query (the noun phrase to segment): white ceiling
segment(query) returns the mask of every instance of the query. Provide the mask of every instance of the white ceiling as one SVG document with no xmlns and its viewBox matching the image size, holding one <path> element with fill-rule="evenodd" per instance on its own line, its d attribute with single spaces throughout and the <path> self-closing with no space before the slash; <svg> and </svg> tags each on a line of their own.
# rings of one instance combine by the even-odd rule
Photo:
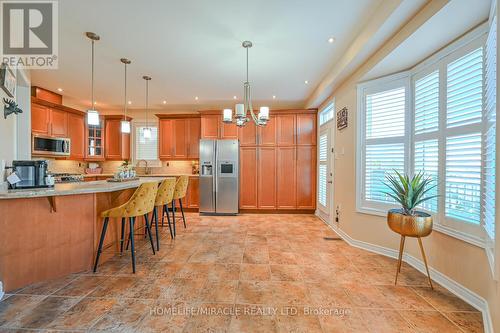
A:
<svg viewBox="0 0 500 333">
<path fill-rule="evenodd" d="M 397 72 L 411 68 L 456 39 L 471 29 L 477 26 L 489 18 L 491 4 L 491 0 L 476 0 L 472 1 L 458 0 L 452 0 L 432 17 L 415 32 L 368 72 L 363 78 L 363 80 L 368 80 Z"/>
<path fill-rule="evenodd" d="M 240 43 L 249 38 L 255 45 L 250 51 L 250 78 L 253 88 L 254 104 L 266 103 L 273 107 L 298 107 L 302 105 L 326 72 L 343 54 L 382 0 L 302 0 L 245 1 L 235 0 L 140 1 L 126 0 L 59 0 L 59 70 L 32 71 L 32 84 L 52 90 L 63 87 L 66 104 L 90 107 L 90 42 L 83 34 L 87 31 L 97 32 L 102 38 L 96 45 L 96 97 L 98 109 L 119 109 L 123 104 L 123 66 L 118 59 L 126 57 L 132 60 L 129 70 L 129 98 L 132 102 L 131 108 L 144 108 L 145 85 L 141 77 L 146 74 L 153 78 L 150 84 L 150 106 L 159 109 L 198 109 L 233 104 L 233 95 L 241 99 L 245 69 L 245 53 Z M 332 45 L 326 41 L 332 35 L 336 40 Z M 167 107 L 161 103 L 167 99 Z"/>
</svg>

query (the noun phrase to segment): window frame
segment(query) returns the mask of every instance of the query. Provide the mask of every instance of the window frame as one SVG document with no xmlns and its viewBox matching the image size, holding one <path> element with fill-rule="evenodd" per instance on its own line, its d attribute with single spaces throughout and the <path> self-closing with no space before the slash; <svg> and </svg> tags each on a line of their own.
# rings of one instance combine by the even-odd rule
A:
<svg viewBox="0 0 500 333">
<path fill-rule="evenodd" d="M 133 120 L 131 126 L 132 150 L 132 161 L 133 165 L 137 166 L 137 162 L 138 162 L 137 158 L 136 135 L 138 127 L 144 127 L 148 125 L 148 127 L 156 127 L 158 131 L 157 148 L 157 158 L 153 160 L 147 160 L 148 167 L 160 167 L 162 164 L 159 158 L 159 123 L 156 121 L 148 121 L 148 123 L 144 121 L 140 121 Z"/>
<path fill-rule="evenodd" d="M 387 210 L 395 207 L 395 205 L 387 203 L 366 200 L 364 195 L 366 191 L 365 181 L 366 155 L 366 132 L 365 128 L 366 124 L 366 96 L 372 94 L 402 87 L 405 87 L 405 95 L 409 96 L 410 92 L 409 79 L 409 72 L 403 72 L 397 74 L 382 78 L 359 84 L 358 89 L 357 103 L 358 107 L 358 117 L 356 153 L 357 157 L 356 168 L 356 201 L 357 211 L 362 213 L 386 216 Z M 404 151 L 407 151 L 409 143 L 404 139 L 408 134 L 408 130 L 411 126 L 410 119 L 405 112 L 405 128 L 403 136 L 386 138 L 370 139 L 373 144 L 380 144 L 403 143 L 404 147 Z M 408 168 L 408 154 L 404 155 L 404 169 Z M 408 109 L 409 98 L 405 97 L 405 111 Z"/>
<path fill-rule="evenodd" d="M 360 83 L 357 86 L 357 107 L 358 117 L 357 121 L 356 166 L 356 212 L 380 216 L 386 216 L 387 210 L 399 206 L 392 204 L 380 204 L 376 202 L 368 201 L 364 198 L 365 186 L 365 167 L 366 147 L 367 143 L 365 138 L 366 124 L 366 94 L 392 89 L 390 83 L 407 81 L 407 87 L 405 115 L 405 171 L 414 172 L 415 154 L 415 142 L 434 139 L 438 139 L 438 194 L 437 213 L 430 212 L 434 218 L 434 229 L 451 236 L 480 247 L 485 248 L 486 239 L 483 228 L 482 211 L 483 207 L 481 205 L 480 222 L 479 226 L 445 217 L 445 200 L 446 138 L 457 135 L 471 133 L 472 129 L 483 135 L 483 121 L 477 124 L 468 125 L 455 128 L 446 128 L 447 115 L 446 110 L 446 95 L 447 65 L 457 59 L 478 48 L 483 46 L 483 68 L 484 66 L 484 48 L 489 27 L 487 22 L 480 26 L 411 69 L 381 78 Z M 437 131 L 415 135 L 415 81 L 437 70 L 439 71 L 439 122 Z M 481 201 L 484 195 L 484 187 L 481 181 Z M 481 170 L 484 170 L 484 160 L 481 156 Z"/>
</svg>

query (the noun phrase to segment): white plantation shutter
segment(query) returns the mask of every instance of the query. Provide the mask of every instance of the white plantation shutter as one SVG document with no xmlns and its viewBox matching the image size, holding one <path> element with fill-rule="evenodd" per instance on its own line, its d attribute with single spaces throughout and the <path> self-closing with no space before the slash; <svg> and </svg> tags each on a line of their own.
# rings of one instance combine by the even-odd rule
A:
<svg viewBox="0 0 500 333">
<path fill-rule="evenodd" d="M 446 179 L 445 212 L 446 216 L 469 223 L 476 224 L 480 223 L 481 180 L 481 179 L 481 133 L 470 134 L 446 138 Z"/>
<path fill-rule="evenodd" d="M 436 71 L 420 79 L 415 82 L 415 134 L 419 134 L 436 131 L 439 127 L 439 71 Z"/>
<path fill-rule="evenodd" d="M 363 161 L 364 165 L 363 184 L 363 195 L 364 205 L 375 208 L 394 203 L 393 199 L 386 193 L 391 191 L 385 184 L 387 175 L 395 174 L 394 169 L 404 174 L 405 164 L 405 140 L 406 86 L 407 80 L 397 80 L 386 86 L 386 89 L 381 89 L 365 95 L 366 115 L 365 121 Z"/>
<path fill-rule="evenodd" d="M 328 146 L 328 138 L 327 134 L 322 134 L 319 139 L 319 171 L 318 180 L 319 184 L 318 189 L 318 201 L 322 206 L 327 207 L 327 178 Z"/>
<path fill-rule="evenodd" d="M 430 139 L 432 140 L 418 141 L 415 143 L 414 162 L 414 167 L 415 173 L 423 172 L 426 177 L 430 177 L 432 180 L 431 186 L 434 186 L 438 184 L 438 164 L 439 160 L 438 139 Z M 433 212 L 437 212 L 437 197 L 423 202 L 420 206 L 420 208 Z M 435 187 L 427 193 L 426 196 L 437 196 L 437 187 Z"/>
<path fill-rule="evenodd" d="M 151 130 L 151 138 L 144 138 L 143 133 L 145 126 L 137 126 L 135 134 L 135 160 L 158 160 L 158 128 L 155 126 L 148 126 Z"/>
<path fill-rule="evenodd" d="M 484 117 L 485 125 L 485 131 L 483 136 L 484 144 L 484 154 L 483 189 L 484 193 L 483 198 L 483 218 L 485 230 L 490 240 L 495 240 L 495 187 L 496 181 L 495 168 L 496 160 L 495 156 L 496 152 L 496 73 L 497 64 L 496 62 L 497 52 L 497 17 L 495 16 L 492 21 L 485 48 L 485 88 L 484 99 L 485 113 Z"/>
<path fill-rule="evenodd" d="M 388 174 L 394 174 L 394 169 L 401 173 L 404 173 L 404 158 L 405 154 L 404 143 L 398 143 L 394 144 L 381 144 L 369 145 L 366 147 L 365 182 L 365 199 L 370 201 L 391 202 L 395 201 L 385 193 L 390 191 L 384 183 Z"/>
<path fill-rule="evenodd" d="M 390 90 L 368 95 L 366 97 L 366 139 L 384 138 L 387 137 L 403 136 L 405 131 L 405 88 L 403 87 Z"/>
<path fill-rule="evenodd" d="M 483 78 L 483 48 L 481 47 L 447 65 L 447 126 L 448 128 L 466 125 L 476 123 L 480 123 L 482 119 L 482 100 Z"/>
</svg>

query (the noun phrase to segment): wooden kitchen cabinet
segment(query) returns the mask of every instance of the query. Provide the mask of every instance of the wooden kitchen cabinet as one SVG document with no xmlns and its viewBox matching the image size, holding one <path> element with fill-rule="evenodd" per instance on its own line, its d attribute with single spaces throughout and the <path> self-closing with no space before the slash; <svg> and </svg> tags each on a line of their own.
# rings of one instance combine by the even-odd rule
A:
<svg viewBox="0 0 500 333">
<path fill-rule="evenodd" d="M 277 144 L 280 146 L 290 146 L 296 143 L 296 114 L 285 114 L 283 115 L 279 115 L 276 117 L 277 127 Z"/>
<path fill-rule="evenodd" d="M 219 137 L 220 115 L 202 115 L 201 118 L 201 138 L 204 139 L 218 139 Z"/>
<path fill-rule="evenodd" d="M 298 114 L 296 117 L 297 139 L 297 145 L 316 145 L 316 114 Z"/>
<path fill-rule="evenodd" d="M 212 111 L 208 112 L 203 112 L 201 116 L 201 139 L 238 139 L 238 127 L 233 123 L 228 124 L 223 122 L 222 119 L 221 111 Z"/>
<path fill-rule="evenodd" d="M 164 159 L 169 159 L 173 158 L 173 136 L 172 132 L 173 128 L 173 119 L 159 119 L 159 158 L 163 160 Z"/>
<path fill-rule="evenodd" d="M 68 135 L 70 139 L 70 159 L 83 160 L 85 156 L 85 119 L 84 115 L 68 113 Z"/>
<path fill-rule="evenodd" d="M 277 142 L 277 117 L 273 116 L 271 116 L 266 126 L 258 128 L 258 144 L 261 146 L 275 146 Z"/>
<path fill-rule="evenodd" d="M 199 159 L 199 142 L 201 134 L 201 128 L 200 118 L 189 118 L 188 121 L 188 159 Z"/>
<path fill-rule="evenodd" d="M 258 153 L 257 159 L 258 189 L 258 209 L 275 209 L 276 207 L 276 157 L 276 147 L 260 147 L 256 149 Z"/>
<path fill-rule="evenodd" d="M 258 194 L 257 160 L 257 147 L 240 147 L 240 165 L 239 204 L 241 209 L 255 209 L 259 206 L 257 200 Z"/>
<path fill-rule="evenodd" d="M 173 156 L 176 159 L 186 159 L 188 155 L 188 123 L 186 119 L 173 119 L 173 145 L 174 149 Z"/>
<path fill-rule="evenodd" d="M 186 160 L 197 159 L 199 155 L 200 123 L 200 118 L 191 114 L 187 115 L 178 115 L 174 116 L 170 115 L 157 115 L 159 118 L 159 158 L 162 160 L 168 160 L 172 159 L 177 160 Z"/>
<path fill-rule="evenodd" d="M 50 109 L 45 106 L 33 103 L 31 105 L 31 121 L 32 133 L 35 134 L 45 135 L 49 135 L 50 113 Z"/>
<path fill-rule="evenodd" d="M 189 182 L 187 196 L 188 205 L 185 207 L 192 208 L 199 208 L 199 177 L 195 176 L 189 178 Z"/>
<path fill-rule="evenodd" d="M 31 119 L 32 133 L 34 134 L 50 136 L 57 137 L 68 137 L 68 112 L 64 110 L 61 110 L 36 103 L 32 103 L 31 108 Z"/>
<path fill-rule="evenodd" d="M 103 117 L 100 117 L 99 125 L 87 125 L 86 129 L 85 140 L 85 159 L 92 161 L 101 161 L 105 159 L 104 150 L 104 138 L 105 140 L 104 131 L 104 124 L 105 122 Z"/>
<path fill-rule="evenodd" d="M 123 116 L 119 115 L 113 115 L 111 116 L 105 116 L 105 130 L 104 135 L 105 149 L 104 148 L 105 155 L 106 160 L 130 160 L 130 134 L 121 132 L 121 121 L 123 120 Z M 129 122 L 132 118 L 128 118 Z"/>
<path fill-rule="evenodd" d="M 233 123 L 224 123 L 222 120 L 222 115 L 218 118 L 220 119 L 219 123 L 220 129 L 220 139 L 238 139 L 238 127 Z"/>
<path fill-rule="evenodd" d="M 256 146 L 257 144 L 257 133 L 258 129 L 256 125 L 255 124 L 251 122 L 246 125 L 246 126 L 238 128 L 238 138 L 240 142 L 240 146 Z"/>
<path fill-rule="evenodd" d="M 314 209 L 316 205 L 316 146 L 297 146 L 296 151 L 296 203 L 297 209 Z"/>
<path fill-rule="evenodd" d="M 57 137 L 67 137 L 68 135 L 68 113 L 65 111 L 55 109 L 51 109 L 50 115 L 51 114 L 50 120 L 51 128 L 51 135 Z"/>
<path fill-rule="evenodd" d="M 296 209 L 296 147 L 292 146 L 293 147 L 277 147 L 277 170 L 276 168 L 277 176 L 277 209 Z"/>
</svg>

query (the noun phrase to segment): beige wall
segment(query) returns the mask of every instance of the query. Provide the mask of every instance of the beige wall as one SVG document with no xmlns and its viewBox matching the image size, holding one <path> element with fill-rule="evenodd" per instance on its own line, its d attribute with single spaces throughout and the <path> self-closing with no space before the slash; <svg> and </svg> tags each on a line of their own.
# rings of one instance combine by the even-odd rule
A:
<svg viewBox="0 0 500 333">
<path fill-rule="evenodd" d="M 388 229 L 385 218 L 356 212 L 356 148 L 357 94 L 356 85 L 377 59 L 370 59 L 367 64 L 360 68 L 337 89 L 331 95 L 335 97 L 336 111 L 346 106 L 349 111 L 349 128 L 336 132 L 334 145 L 337 152 L 345 149 L 345 154 L 340 156 L 335 162 L 334 185 L 335 183 L 334 198 L 335 205 L 341 204 L 340 228 L 354 239 L 397 250 L 399 245 L 399 237 Z M 500 288 L 499 283 L 493 280 L 485 250 L 457 239 L 435 231 L 423 241 L 428 257 L 430 266 L 482 297 L 488 302 L 495 331 L 500 333 Z M 409 240 L 405 251 L 416 258 L 421 258 L 419 250 L 415 240 Z M 497 271 L 499 271 L 500 256 L 497 256 Z M 497 253 L 500 253 L 500 241 L 497 241 Z"/>
</svg>

